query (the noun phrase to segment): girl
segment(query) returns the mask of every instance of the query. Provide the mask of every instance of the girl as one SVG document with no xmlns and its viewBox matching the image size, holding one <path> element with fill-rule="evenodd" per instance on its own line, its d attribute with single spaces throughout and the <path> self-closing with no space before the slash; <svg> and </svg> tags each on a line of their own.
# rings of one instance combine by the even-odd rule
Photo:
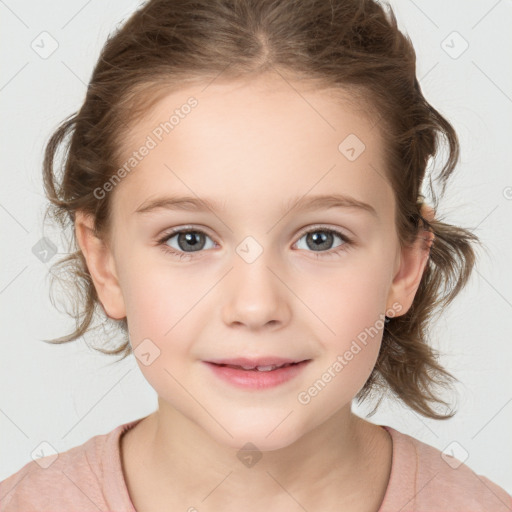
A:
<svg viewBox="0 0 512 512">
<path fill-rule="evenodd" d="M 351 413 L 351 404 L 388 388 L 420 415 L 438 420 L 453 417 L 433 387 L 448 384 L 453 377 L 440 366 L 428 342 L 427 327 L 433 312 L 448 305 L 467 283 L 475 261 L 476 235 L 436 219 L 437 198 L 431 186 L 433 206 L 427 205 L 422 194 L 426 168 L 443 136 L 450 154 L 438 177 L 443 189 L 458 160 L 459 143 L 453 128 L 424 98 L 415 75 L 415 53 L 409 40 L 398 29 L 393 13 L 372 0 L 309 0 L 277 2 L 262 0 L 150 0 L 106 43 L 92 76 L 82 109 L 60 126 L 47 145 L 44 169 L 45 188 L 55 217 L 66 227 L 71 220 L 77 245 L 65 262 L 75 271 L 82 308 L 76 332 L 52 342 L 69 342 L 88 332 L 97 306 L 124 332 L 123 344 L 108 354 L 134 355 L 144 376 L 158 394 L 158 410 L 63 453 L 45 456 L 28 464 L 0 484 L 2 510 L 218 511 L 309 510 L 384 512 L 428 510 L 511 511 L 512 496 L 456 458 L 386 425 L 375 425 Z M 61 181 L 55 163 L 56 152 L 70 134 Z"/>
</svg>

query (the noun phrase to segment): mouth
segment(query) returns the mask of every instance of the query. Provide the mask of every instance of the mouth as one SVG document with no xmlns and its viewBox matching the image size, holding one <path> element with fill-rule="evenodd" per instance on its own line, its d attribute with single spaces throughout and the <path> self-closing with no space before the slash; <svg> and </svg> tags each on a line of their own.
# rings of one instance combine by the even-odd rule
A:
<svg viewBox="0 0 512 512">
<path fill-rule="evenodd" d="M 267 358 L 265 361 L 258 360 L 248 361 L 249 360 L 239 361 L 228 360 L 220 361 L 203 361 L 211 370 L 215 376 L 228 383 L 239 388 L 243 388 L 253 390 L 262 390 L 278 386 L 300 376 L 304 369 L 311 361 L 311 359 L 285 360 L 277 360 L 277 362 L 275 357 L 272 364 Z"/>
<path fill-rule="evenodd" d="M 263 357 L 251 359 L 247 358 L 228 359 L 205 361 L 208 363 L 223 367 L 227 367 L 239 370 L 267 372 L 300 364 L 310 360 L 308 359 L 287 359 L 271 356 Z"/>
<path fill-rule="evenodd" d="M 226 364 L 217 364 L 217 366 L 233 368 L 234 369 L 250 371 L 255 371 L 266 372 L 288 367 L 294 365 L 301 364 L 299 363 L 287 363 L 282 365 L 261 365 L 253 367 L 251 366 L 246 366 Z M 215 362 L 211 364 L 216 364 Z"/>
</svg>

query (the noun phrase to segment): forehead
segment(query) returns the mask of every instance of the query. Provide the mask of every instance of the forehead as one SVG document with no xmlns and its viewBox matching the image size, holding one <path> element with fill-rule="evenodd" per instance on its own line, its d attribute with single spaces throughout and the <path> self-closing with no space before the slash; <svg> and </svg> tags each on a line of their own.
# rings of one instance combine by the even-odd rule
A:
<svg viewBox="0 0 512 512">
<path fill-rule="evenodd" d="M 376 117 L 358 96 L 347 90 L 316 89 L 309 84 L 289 82 L 275 74 L 250 81 L 201 83 L 164 94 L 145 115 L 134 122 L 128 135 L 124 140 L 121 167 L 133 154 L 144 146 L 152 148 L 136 164 L 115 190 L 116 201 L 123 203 L 124 213 L 130 214 L 149 196 L 163 191 L 216 198 L 228 204 L 237 200 L 231 193 L 236 189 L 241 201 L 275 200 L 307 194 L 310 189 L 314 194 L 350 191 L 367 201 L 382 202 L 382 189 L 388 187 L 384 176 L 382 142 L 379 130 L 374 128 Z"/>
</svg>

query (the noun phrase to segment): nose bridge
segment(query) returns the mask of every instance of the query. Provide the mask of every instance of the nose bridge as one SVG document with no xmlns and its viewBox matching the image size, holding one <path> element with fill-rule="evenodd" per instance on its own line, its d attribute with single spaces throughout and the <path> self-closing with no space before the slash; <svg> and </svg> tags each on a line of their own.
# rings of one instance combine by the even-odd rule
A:
<svg viewBox="0 0 512 512">
<path fill-rule="evenodd" d="M 224 320 L 228 323 L 236 322 L 254 326 L 278 322 L 284 322 L 289 309 L 287 303 L 286 288 L 277 276 L 279 265 L 275 265 L 275 251 L 262 245 L 255 237 L 248 235 L 235 248 L 236 256 L 228 282 L 229 289 L 223 293 L 223 312 Z"/>
</svg>

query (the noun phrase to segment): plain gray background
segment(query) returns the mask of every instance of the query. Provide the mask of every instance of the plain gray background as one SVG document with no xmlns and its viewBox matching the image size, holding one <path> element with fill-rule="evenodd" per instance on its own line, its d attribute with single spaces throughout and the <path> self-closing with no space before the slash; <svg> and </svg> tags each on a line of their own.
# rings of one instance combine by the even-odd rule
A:
<svg viewBox="0 0 512 512">
<path fill-rule="evenodd" d="M 60 453 L 120 424 L 147 415 L 157 407 L 156 394 L 142 376 L 133 356 L 115 366 L 108 357 L 93 352 L 81 341 L 55 347 L 39 340 L 68 334 L 74 323 L 50 303 L 48 271 L 57 256 L 44 263 L 31 252 L 43 235 L 42 218 L 45 204 L 41 175 L 43 147 L 60 120 L 80 108 L 92 70 L 106 37 L 140 4 L 133 1 L 0 1 L 2 48 L 0 86 L 2 133 L 0 212 L 3 256 L 0 271 L 0 309 L 2 332 L 0 419 L 0 480 L 20 469 L 45 440 Z M 512 4 L 509 0 L 453 1 L 393 0 L 392 4 L 401 26 L 410 36 L 418 53 L 417 74 L 427 99 L 454 124 L 461 141 L 462 157 L 440 211 L 448 221 L 474 230 L 489 250 L 480 254 L 477 268 L 468 287 L 442 317 L 432 334 L 444 365 L 462 382 L 457 387 L 459 412 L 451 421 L 431 421 L 387 400 L 370 421 L 391 426 L 465 460 L 475 472 L 486 476 L 512 493 L 510 425 L 512 421 L 512 273 L 509 266 L 512 261 L 512 173 L 509 138 L 512 133 L 512 74 L 510 69 Z M 43 36 L 51 49 L 51 38 L 59 45 L 51 55 L 42 56 L 32 48 Z M 61 257 L 67 251 L 60 234 L 47 226 L 43 234 L 54 242 Z M 353 407 L 362 416 L 369 408 Z"/>
</svg>

